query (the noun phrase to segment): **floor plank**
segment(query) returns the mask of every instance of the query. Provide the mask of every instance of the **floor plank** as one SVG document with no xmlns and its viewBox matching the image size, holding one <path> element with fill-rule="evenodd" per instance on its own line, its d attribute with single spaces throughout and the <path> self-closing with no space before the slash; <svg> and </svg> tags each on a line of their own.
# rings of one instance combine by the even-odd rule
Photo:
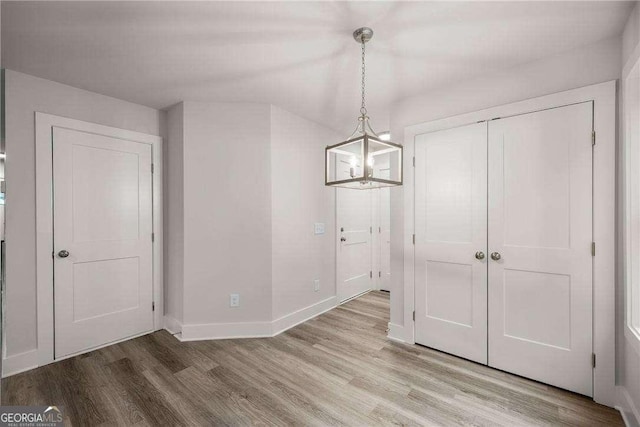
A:
<svg viewBox="0 0 640 427">
<path fill-rule="evenodd" d="M 2 405 L 64 405 L 67 425 L 303 425 L 319 426 L 410 425 L 583 426 L 624 426 L 618 411 L 594 403 L 589 398 L 496 370 L 427 348 L 396 343 L 386 338 L 390 298 L 385 292 L 371 292 L 273 338 L 189 342 L 181 343 L 164 330 L 4 379 Z"/>
</svg>

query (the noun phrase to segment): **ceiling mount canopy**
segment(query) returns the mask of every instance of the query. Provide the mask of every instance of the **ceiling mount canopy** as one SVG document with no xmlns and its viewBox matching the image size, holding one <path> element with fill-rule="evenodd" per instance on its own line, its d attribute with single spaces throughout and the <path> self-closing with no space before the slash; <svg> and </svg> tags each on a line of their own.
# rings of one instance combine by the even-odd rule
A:
<svg viewBox="0 0 640 427">
<path fill-rule="evenodd" d="M 383 139 L 371 129 L 367 113 L 365 93 L 365 55 L 366 51 L 365 44 L 373 38 L 373 29 L 366 27 L 354 30 L 353 37 L 361 46 L 361 106 L 356 129 L 346 141 L 327 147 L 325 151 L 325 185 L 358 189 L 367 189 L 402 185 L 402 146 Z"/>
<path fill-rule="evenodd" d="M 361 27 L 363 28 L 356 29 L 353 34 L 354 39 L 359 43 L 365 43 L 369 41 L 373 36 L 373 31 L 371 28 L 365 27 Z"/>
</svg>

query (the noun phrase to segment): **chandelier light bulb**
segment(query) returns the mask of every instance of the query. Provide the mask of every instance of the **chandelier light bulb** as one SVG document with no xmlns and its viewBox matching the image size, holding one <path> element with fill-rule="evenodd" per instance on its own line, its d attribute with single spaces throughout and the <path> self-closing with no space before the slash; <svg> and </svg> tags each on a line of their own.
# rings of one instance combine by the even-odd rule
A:
<svg viewBox="0 0 640 427">
<path fill-rule="evenodd" d="M 349 159 L 350 167 L 350 174 L 351 178 L 355 178 L 356 176 L 356 174 L 357 160 L 355 156 L 351 156 L 350 161 Z"/>
</svg>

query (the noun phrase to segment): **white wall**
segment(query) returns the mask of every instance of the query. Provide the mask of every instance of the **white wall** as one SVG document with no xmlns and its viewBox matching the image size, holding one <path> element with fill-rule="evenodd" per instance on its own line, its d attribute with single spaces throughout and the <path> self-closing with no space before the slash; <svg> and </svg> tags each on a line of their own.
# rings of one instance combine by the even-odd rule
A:
<svg viewBox="0 0 640 427">
<path fill-rule="evenodd" d="M 332 130 L 276 107 L 271 106 L 271 146 L 272 242 L 273 318 L 278 319 L 295 311 L 335 296 L 335 189 L 324 186 L 324 150 L 326 146 L 340 140 L 340 136 Z M 325 224 L 325 235 L 315 235 L 313 225 L 317 222 Z M 313 279 L 320 279 L 320 291 L 313 292 Z"/>
<path fill-rule="evenodd" d="M 403 143 L 405 127 L 508 103 L 620 78 L 621 38 L 615 37 L 595 44 L 479 78 L 440 88 L 436 91 L 420 94 L 397 102 L 392 106 L 391 131 L 394 139 Z M 392 272 L 391 287 L 391 323 L 404 326 L 403 257 L 403 188 L 392 188 L 391 193 L 392 216 L 391 221 L 392 232 L 391 253 Z"/>
<path fill-rule="evenodd" d="M 622 67 L 624 67 L 629 61 L 637 59 L 635 51 L 640 41 L 640 10 L 637 5 L 632 9 L 624 29 L 622 36 Z"/>
<path fill-rule="evenodd" d="M 36 349 L 36 321 L 35 178 L 35 146 L 34 115 L 37 111 L 160 136 L 163 115 L 160 111 L 8 70 L 5 75 L 6 137 L 7 162 L 6 167 L 7 194 L 6 217 L 6 330 L 6 355 L 10 356 Z"/>
<path fill-rule="evenodd" d="M 271 223 L 270 106 L 265 104 L 196 103 L 184 102 L 184 324 L 271 321 Z M 240 294 L 240 307 L 232 308 L 228 305 L 231 292 Z"/>
<path fill-rule="evenodd" d="M 624 231 L 624 208 L 626 203 L 624 189 L 624 166 L 625 162 L 624 139 L 624 130 L 626 123 L 623 100 L 620 98 L 620 140 L 618 162 L 618 251 L 617 264 L 618 272 L 617 313 L 617 381 L 620 387 L 620 405 L 629 421 L 635 419 L 635 425 L 640 426 L 640 352 L 640 343 L 631 341 L 636 339 L 629 332 L 625 333 L 626 326 L 624 317 L 626 304 L 624 258 L 626 254 L 623 236 Z M 623 86 L 619 93 L 624 95 L 624 82 L 632 67 L 640 56 L 640 8 L 637 4 L 630 15 L 622 37 L 621 80 Z"/>
<path fill-rule="evenodd" d="M 164 145 L 164 154 L 165 170 L 164 180 L 165 184 L 164 227 L 164 265 L 165 315 L 181 324 L 183 320 L 184 251 L 184 167 L 184 157 L 183 153 L 184 139 L 184 103 L 179 103 L 168 110 L 166 123 L 167 127 L 167 141 Z"/>
<path fill-rule="evenodd" d="M 324 146 L 339 139 L 334 131 L 273 106 L 265 104 L 184 102 L 168 110 L 168 147 L 167 224 L 167 315 L 186 340 L 240 336 L 263 336 L 275 333 L 335 304 L 335 190 L 324 186 Z M 240 306 L 233 308 L 228 305 L 231 292 L 240 294 Z M 325 223 L 325 235 L 314 235 L 314 222 Z M 313 279 L 320 279 L 320 291 L 314 292 Z"/>
<path fill-rule="evenodd" d="M 475 79 L 444 87 L 437 90 L 399 101 L 392 107 L 391 126 L 394 134 L 400 136 L 399 132 L 407 126 L 496 106 L 614 79 L 618 79 L 620 75 L 621 39 L 616 37 L 591 45 Z"/>
</svg>

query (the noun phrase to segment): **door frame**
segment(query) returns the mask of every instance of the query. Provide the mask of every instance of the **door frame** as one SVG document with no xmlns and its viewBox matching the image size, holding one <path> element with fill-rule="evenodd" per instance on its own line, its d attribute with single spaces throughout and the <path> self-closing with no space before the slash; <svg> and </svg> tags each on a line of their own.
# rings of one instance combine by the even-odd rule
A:
<svg viewBox="0 0 640 427">
<path fill-rule="evenodd" d="M 374 280 L 372 288 L 374 290 L 381 290 L 382 276 L 381 277 L 382 255 L 382 248 L 383 248 L 381 232 L 381 228 L 383 209 L 382 203 L 381 190 L 385 190 L 389 191 L 389 188 L 379 188 L 370 190 L 372 192 L 372 225 L 373 229 L 372 238 L 372 258 L 373 278 Z M 388 205 L 388 214 L 390 220 L 390 205 Z"/>
<path fill-rule="evenodd" d="M 53 154 L 52 137 L 52 128 L 56 127 L 133 141 L 151 145 L 153 166 L 152 189 L 152 211 L 154 239 L 152 245 L 153 273 L 153 300 L 157 309 L 153 311 L 153 331 L 162 329 L 163 303 L 163 261 L 162 146 L 163 142 L 161 137 L 44 113 L 35 112 L 36 185 L 36 262 L 37 332 L 37 360 L 39 366 L 74 356 L 76 354 L 54 359 L 54 300 L 53 227 L 53 203 L 52 199 L 53 181 L 52 158 Z"/>
<path fill-rule="evenodd" d="M 615 379 L 615 240 L 616 193 L 615 189 L 616 161 L 616 80 L 606 82 L 450 117 L 406 127 L 404 131 L 404 151 L 403 168 L 405 172 L 404 190 L 404 224 L 403 235 L 404 263 L 403 304 L 404 310 L 403 327 L 394 329 L 389 337 L 413 344 L 415 340 L 413 314 L 415 307 L 415 247 L 412 242 L 415 231 L 414 213 L 415 179 L 413 163 L 416 135 L 457 127 L 463 125 L 578 103 L 593 101 L 593 129 L 596 133 L 596 144 L 593 148 L 593 238 L 596 243 L 596 255 L 593 260 L 593 349 L 597 362 L 593 372 L 593 401 L 612 407 L 616 404 Z"/>
</svg>

